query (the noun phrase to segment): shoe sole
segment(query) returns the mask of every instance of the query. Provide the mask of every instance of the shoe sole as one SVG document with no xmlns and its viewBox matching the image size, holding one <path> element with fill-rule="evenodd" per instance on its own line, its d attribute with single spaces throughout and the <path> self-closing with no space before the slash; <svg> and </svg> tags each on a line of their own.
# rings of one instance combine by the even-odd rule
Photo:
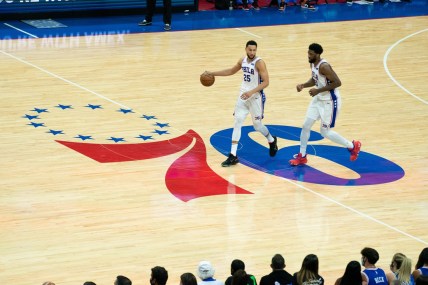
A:
<svg viewBox="0 0 428 285">
<path fill-rule="evenodd" d="M 224 167 L 229 167 L 237 164 L 239 161 L 238 162 L 229 164 L 223 164 L 222 162 L 221 166 Z"/>
<path fill-rule="evenodd" d="M 289 162 L 291 166 L 297 166 L 304 165 L 308 162 L 306 161 L 307 162 L 296 163 L 298 164 L 291 162 Z"/>
</svg>

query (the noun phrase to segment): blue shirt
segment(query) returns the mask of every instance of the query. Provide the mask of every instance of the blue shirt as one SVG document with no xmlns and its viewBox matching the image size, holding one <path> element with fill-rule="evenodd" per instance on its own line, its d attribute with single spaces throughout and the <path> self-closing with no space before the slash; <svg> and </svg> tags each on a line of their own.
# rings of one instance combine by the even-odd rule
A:
<svg viewBox="0 0 428 285">
<path fill-rule="evenodd" d="M 380 268 L 367 268 L 363 270 L 363 274 L 364 272 L 368 278 L 368 285 L 389 285 L 388 282 L 385 272 Z"/>
</svg>

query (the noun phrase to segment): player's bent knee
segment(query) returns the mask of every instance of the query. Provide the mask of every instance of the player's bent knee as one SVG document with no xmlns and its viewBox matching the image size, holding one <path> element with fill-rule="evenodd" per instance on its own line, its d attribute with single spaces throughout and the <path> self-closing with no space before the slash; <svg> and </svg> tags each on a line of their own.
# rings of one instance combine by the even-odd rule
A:
<svg viewBox="0 0 428 285">
<path fill-rule="evenodd" d="M 261 132 L 263 129 L 263 124 L 259 121 L 257 121 L 253 123 L 254 129 L 259 132 Z"/>
<path fill-rule="evenodd" d="M 324 137 L 328 137 L 328 134 L 330 130 L 330 128 L 321 127 L 320 130 L 320 134 Z"/>
</svg>

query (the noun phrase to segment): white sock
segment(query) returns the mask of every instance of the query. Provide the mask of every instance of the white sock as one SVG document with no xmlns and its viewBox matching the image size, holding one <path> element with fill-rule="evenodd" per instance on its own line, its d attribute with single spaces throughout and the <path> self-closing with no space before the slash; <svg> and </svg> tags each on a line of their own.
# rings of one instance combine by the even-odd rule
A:
<svg viewBox="0 0 428 285">
<path fill-rule="evenodd" d="M 235 156 L 236 156 L 237 153 L 238 143 L 232 143 L 231 150 L 231 154 Z"/>
</svg>

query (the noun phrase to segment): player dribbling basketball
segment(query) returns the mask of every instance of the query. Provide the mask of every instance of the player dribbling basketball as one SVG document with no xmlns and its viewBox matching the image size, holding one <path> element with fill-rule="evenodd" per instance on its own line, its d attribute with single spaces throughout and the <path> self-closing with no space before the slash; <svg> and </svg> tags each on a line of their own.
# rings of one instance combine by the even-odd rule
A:
<svg viewBox="0 0 428 285">
<path fill-rule="evenodd" d="M 266 99 L 264 90 L 269 84 L 269 77 L 265 62 L 261 58 L 256 56 L 257 48 L 257 43 L 251 39 L 245 46 L 246 56 L 240 58 L 233 67 L 219 71 L 212 72 L 206 71 L 204 72 L 216 76 L 229 76 L 234 74 L 241 70 L 243 71 L 243 77 L 237 102 L 235 107 L 234 116 L 234 126 L 232 134 L 232 141 L 231 150 L 228 158 L 221 165 L 226 168 L 239 162 L 237 155 L 238 142 L 241 136 L 241 129 L 247 114 L 251 114 L 254 129 L 266 137 L 269 143 L 269 155 L 274 157 L 278 149 L 277 144 L 277 138 L 271 135 L 268 129 L 262 122 L 264 115 L 264 106 Z"/>
</svg>

